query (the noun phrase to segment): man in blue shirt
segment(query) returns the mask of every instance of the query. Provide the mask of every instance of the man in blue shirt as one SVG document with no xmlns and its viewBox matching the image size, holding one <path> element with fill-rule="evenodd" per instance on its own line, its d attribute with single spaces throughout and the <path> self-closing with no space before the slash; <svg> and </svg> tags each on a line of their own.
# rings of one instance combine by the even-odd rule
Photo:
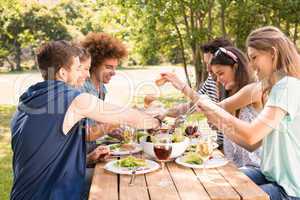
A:
<svg viewBox="0 0 300 200">
<path fill-rule="evenodd" d="M 157 128 L 161 125 L 158 120 L 140 112 L 132 109 L 126 109 L 122 112 L 106 114 L 103 110 L 108 110 L 125 109 L 114 105 L 108 104 L 89 94 L 83 93 L 76 89 L 77 85 L 82 85 L 84 80 L 82 68 L 79 58 L 81 51 L 67 42 L 61 41 L 57 41 L 44 44 L 39 50 L 37 54 L 37 58 L 39 69 L 44 80 L 32 86 L 25 92 L 21 95 L 16 112 L 12 119 L 11 123 L 13 160 L 13 185 L 11 193 L 11 199 L 38 199 L 79 199 L 83 189 L 86 166 L 85 133 L 85 118 L 90 118 L 96 121 L 113 124 L 117 124 L 121 121 L 127 123 L 136 128 Z"/>
</svg>

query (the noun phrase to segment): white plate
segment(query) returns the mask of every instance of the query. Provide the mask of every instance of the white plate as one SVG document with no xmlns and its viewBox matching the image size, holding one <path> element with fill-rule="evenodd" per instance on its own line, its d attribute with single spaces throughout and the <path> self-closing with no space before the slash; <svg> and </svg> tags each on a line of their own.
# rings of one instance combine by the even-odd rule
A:
<svg viewBox="0 0 300 200">
<path fill-rule="evenodd" d="M 114 173 L 118 174 L 122 174 L 131 175 L 132 173 L 132 169 L 124 167 L 118 167 L 116 164 L 117 160 L 115 160 L 107 163 L 104 167 L 107 170 Z M 136 174 L 143 174 L 152 172 L 160 168 L 160 165 L 154 161 L 150 160 L 146 160 L 147 165 L 144 167 L 140 167 L 136 172 Z"/>
<path fill-rule="evenodd" d="M 214 168 L 221 167 L 227 164 L 228 162 L 229 161 L 220 156 L 216 155 L 214 155 L 212 159 L 205 161 L 205 168 Z M 190 164 L 183 161 L 183 156 L 176 158 L 175 162 L 180 165 L 191 168 L 204 168 L 204 165 Z"/>
<path fill-rule="evenodd" d="M 142 146 L 138 144 L 136 144 L 135 147 L 135 149 L 130 151 L 129 150 L 123 151 L 118 149 L 112 150 L 111 151 L 111 155 L 117 156 L 120 155 L 120 156 L 124 155 L 128 155 L 138 153 L 142 151 Z M 115 144 L 110 144 L 112 145 L 108 145 L 109 148 L 111 146 Z"/>
</svg>

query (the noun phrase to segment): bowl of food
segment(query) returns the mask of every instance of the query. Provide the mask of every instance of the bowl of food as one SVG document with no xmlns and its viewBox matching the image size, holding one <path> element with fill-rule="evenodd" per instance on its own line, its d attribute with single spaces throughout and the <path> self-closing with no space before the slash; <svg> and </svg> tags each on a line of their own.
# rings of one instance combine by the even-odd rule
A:
<svg viewBox="0 0 300 200">
<path fill-rule="evenodd" d="M 172 142 L 171 147 L 172 145 L 172 150 L 171 154 L 169 158 L 171 159 L 176 158 L 183 154 L 189 145 L 189 138 L 182 135 L 183 134 L 177 134 L 175 133 L 169 136 L 172 137 Z M 154 152 L 154 148 L 155 136 L 147 135 L 148 136 L 143 136 L 140 141 L 140 143 L 142 147 L 144 152 L 148 155 L 154 158 L 156 157 Z"/>
</svg>

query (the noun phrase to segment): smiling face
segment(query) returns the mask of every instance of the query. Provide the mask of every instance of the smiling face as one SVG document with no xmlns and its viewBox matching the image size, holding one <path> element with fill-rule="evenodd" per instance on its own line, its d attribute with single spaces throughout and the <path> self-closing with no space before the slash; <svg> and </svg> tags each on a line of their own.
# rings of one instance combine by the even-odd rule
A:
<svg viewBox="0 0 300 200">
<path fill-rule="evenodd" d="M 101 67 L 100 65 L 96 70 L 96 76 L 99 81 L 105 84 L 109 83 L 111 79 L 116 73 L 115 71 L 119 63 L 118 59 L 111 58 L 109 59 L 105 59 L 103 63 L 102 61 Z"/>
<path fill-rule="evenodd" d="M 72 60 L 71 64 L 67 67 L 61 67 L 57 73 L 56 75 L 57 79 L 56 77 L 57 80 L 61 80 L 74 87 L 78 87 L 81 82 L 82 76 L 82 67 L 78 57 L 73 57 Z"/>
<path fill-rule="evenodd" d="M 78 87 L 82 87 L 87 78 L 90 77 L 90 72 L 89 72 L 91 64 L 91 58 L 88 58 L 88 59 L 81 61 L 81 68 L 82 72 L 80 77 L 78 81 Z"/>
<path fill-rule="evenodd" d="M 235 71 L 233 67 L 229 65 L 212 64 L 211 67 L 213 73 L 216 77 L 217 78 L 217 82 L 221 83 L 224 86 L 225 90 L 229 91 L 234 89 L 235 87 L 236 89 L 235 75 Z"/>
<path fill-rule="evenodd" d="M 250 62 L 250 64 L 256 72 L 257 75 L 260 81 L 267 78 L 271 76 L 273 69 L 273 56 L 270 52 L 254 49 L 256 48 L 248 47 L 248 49 L 247 49 Z"/>
<path fill-rule="evenodd" d="M 79 57 L 73 57 L 72 60 L 72 64 L 68 67 L 64 67 L 60 68 L 56 75 L 56 79 L 59 80 L 63 81 L 72 86 L 77 88 L 82 87 L 82 86 L 87 78 L 89 77 L 89 68 L 90 64 L 87 62 L 82 65 L 79 60 Z"/>
</svg>

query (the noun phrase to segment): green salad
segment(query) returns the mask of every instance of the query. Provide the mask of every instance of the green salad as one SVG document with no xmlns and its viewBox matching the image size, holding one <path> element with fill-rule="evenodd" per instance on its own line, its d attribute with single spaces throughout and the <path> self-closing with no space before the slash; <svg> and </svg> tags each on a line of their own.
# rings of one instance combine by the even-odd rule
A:
<svg viewBox="0 0 300 200">
<path fill-rule="evenodd" d="M 179 143 L 184 141 L 185 140 L 185 136 L 180 133 L 175 133 L 171 135 L 171 136 L 172 143 Z M 156 141 L 156 137 L 151 135 L 147 135 L 146 139 L 146 143 L 147 142 L 155 143 Z"/>
<path fill-rule="evenodd" d="M 179 133 L 174 132 L 176 133 L 172 134 L 172 142 L 175 143 L 179 143 L 183 141 L 184 141 L 185 137 L 183 134 Z"/>
<path fill-rule="evenodd" d="M 119 149 L 121 146 L 121 144 L 111 144 L 113 145 L 109 145 L 109 147 L 111 151 Z"/>
<path fill-rule="evenodd" d="M 186 150 L 186 152 L 196 152 L 197 146 L 196 144 L 191 144 L 193 145 L 189 145 L 189 146 Z"/>
<path fill-rule="evenodd" d="M 128 168 L 139 167 L 143 167 L 147 165 L 146 160 L 134 157 L 135 156 L 128 156 L 128 157 L 121 159 L 116 162 L 116 165 L 119 167 L 124 167 Z"/>
<path fill-rule="evenodd" d="M 201 157 L 198 153 L 194 152 L 190 152 L 188 153 L 183 157 L 183 161 L 186 163 L 199 165 L 203 164 L 203 161 Z"/>
</svg>

